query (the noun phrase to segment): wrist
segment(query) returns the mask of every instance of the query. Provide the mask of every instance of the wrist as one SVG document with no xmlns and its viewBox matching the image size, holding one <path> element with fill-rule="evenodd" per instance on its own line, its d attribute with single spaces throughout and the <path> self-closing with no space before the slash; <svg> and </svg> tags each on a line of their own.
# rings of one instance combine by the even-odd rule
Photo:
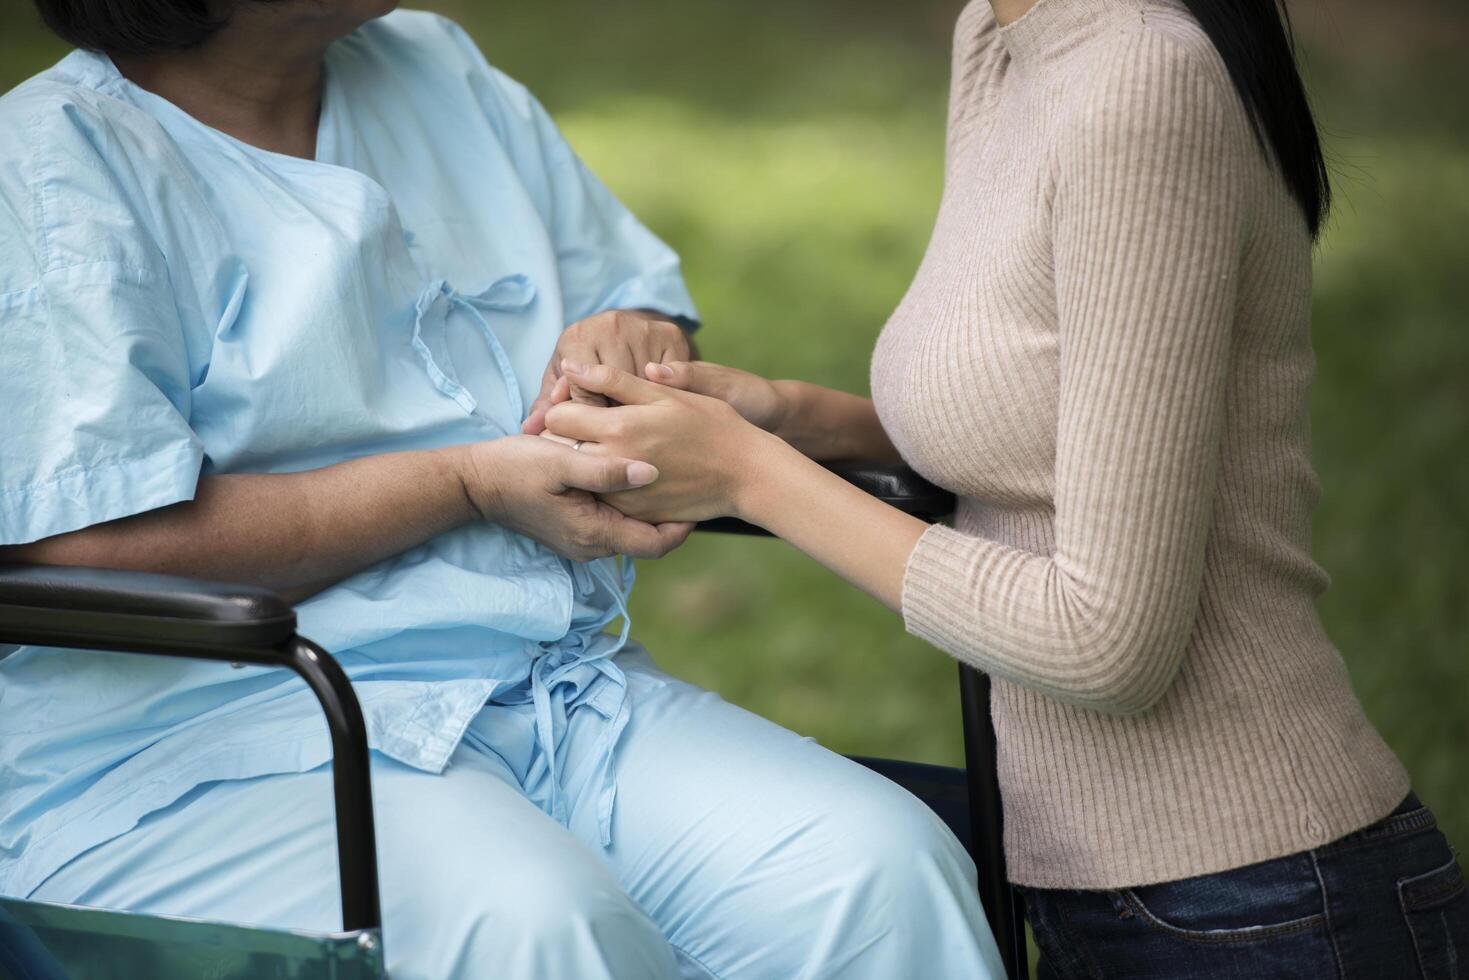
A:
<svg viewBox="0 0 1469 980">
<path fill-rule="evenodd" d="M 776 395 L 775 410 L 767 420 L 767 424 L 763 428 L 790 443 L 789 430 L 791 420 L 801 417 L 802 409 L 809 385 L 805 382 L 797 380 L 772 380 L 770 384 Z"/>
<path fill-rule="evenodd" d="M 775 433 L 751 427 L 751 444 L 746 451 L 739 454 L 740 463 L 734 478 L 734 490 L 731 496 L 732 516 L 751 524 L 763 527 L 768 520 L 773 500 L 778 494 L 779 489 L 788 478 L 790 467 L 805 459 L 800 452 Z"/>
<path fill-rule="evenodd" d="M 504 516 L 504 490 L 498 478 L 505 468 L 495 463 L 502 454 L 502 438 L 487 442 L 458 445 L 434 451 L 438 471 L 449 485 L 455 501 L 453 506 L 458 523 L 480 521 L 501 523 Z"/>
</svg>

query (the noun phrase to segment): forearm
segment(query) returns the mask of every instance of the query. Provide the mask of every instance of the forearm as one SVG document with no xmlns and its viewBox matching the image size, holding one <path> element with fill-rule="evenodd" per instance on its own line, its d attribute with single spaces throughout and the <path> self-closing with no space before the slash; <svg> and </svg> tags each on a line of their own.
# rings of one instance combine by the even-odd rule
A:
<svg viewBox="0 0 1469 980">
<path fill-rule="evenodd" d="M 874 498 L 788 446 L 773 440 L 761 457 L 738 505 L 739 517 L 775 534 L 894 610 L 901 610 L 903 578 L 909 554 L 929 525 Z"/>
<path fill-rule="evenodd" d="M 1096 579 L 1120 583 L 1120 575 L 1109 567 L 1068 572 L 1051 558 L 939 527 L 928 538 L 929 525 L 875 499 L 785 445 L 776 443 L 755 455 L 736 508 L 738 516 L 777 535 L 903 616 L 908 629 L 961 660 L 1064 702 L 1114 714 L 1146 710 L 1165 693 L 1177 671 L 1195 607 L 1200 570 L 1172 564 L 1137 584 L 1126 584 L 1117 603 L 1098 601 Z"/>
<path fill-rule="evenodd" d="M 785 406 L 780 419 L 772 431 L 809 458 L 820 461 L 857 460 L 876 462 L 899 462 L 900 456 L 880 423 L 871 399 L 801 381 L 772 381 Z"/>
<path fill-rule="evenodd" d="M 230 474 L 201 478 L 194 500 L 0 551 L 0 558 L 31 563 L 97 566 L 158 572 L 263 585 L 298 601 L 380 560 L 403 551 L 478 516 L 464 491 L 455 453 L 453 449 L 375 455 L 319 469 L 287 474 Z"/>
</svg>

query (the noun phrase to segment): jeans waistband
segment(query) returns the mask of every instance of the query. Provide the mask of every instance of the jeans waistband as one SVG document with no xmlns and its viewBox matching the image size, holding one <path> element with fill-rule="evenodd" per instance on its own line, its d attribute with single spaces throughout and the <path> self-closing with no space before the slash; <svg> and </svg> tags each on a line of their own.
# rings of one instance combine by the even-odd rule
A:
<svg viewBox="0 0 1469 980">
<path fill-rule="evenodd" d="M 1433 814 L 1414 793 L 1410 792 L 1407 796 L 1389 815 L 1361 829 L 1329 843 L 1317 850 L 1323 854 L 1365 845 L 1390 837 L 1432 829 L 1436 827 L 1436 820 Z"/>
</svg>

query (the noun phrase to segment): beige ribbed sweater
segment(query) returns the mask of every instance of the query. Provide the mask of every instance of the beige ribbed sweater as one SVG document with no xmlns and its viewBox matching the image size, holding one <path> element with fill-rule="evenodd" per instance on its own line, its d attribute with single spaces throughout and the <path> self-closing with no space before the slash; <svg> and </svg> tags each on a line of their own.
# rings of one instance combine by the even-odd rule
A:
<svg viewBox="0 0 1469 980">
<path fill-rule="evenodd" d="M 1310 522 L 1318 488 L 1309 460 L 1311 242 L 1301 213 L 1259 148 L 1221 61 L 1195 21 L 1168 0 L 1043 0 L 1018 22 L 997 31 L 987 1 L 974 0 L 957 25 L 945 191 L 932 240 L 912 287 L 881 336 L 872 364 L 873 393 L 883 424 L 910 465 L 960 496 L 955 528 L 932 527 L 913 551 L 904 578 L 903 613 L 910 631 L 991 675 L 1012 880 L 1035 887 L 1106 888 L 1145 884 L 1224 870 L 1318 846 L 1384 817 L 1409 791 L 1407 774 L 1367 721 L 1314 607 L 1327 579 L 1310 557 Z"/>
</svg>

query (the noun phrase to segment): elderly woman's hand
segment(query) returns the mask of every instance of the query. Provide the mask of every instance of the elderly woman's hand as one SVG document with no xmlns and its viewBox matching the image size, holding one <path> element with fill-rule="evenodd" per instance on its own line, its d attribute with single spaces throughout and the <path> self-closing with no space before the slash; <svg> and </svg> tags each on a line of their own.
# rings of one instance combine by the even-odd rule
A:
<svg viewBox="0 0 1469 980">
<path fill-rule="evenodd" d="M 567 362 L 562 370 L 574 383 L 615 403 L 613 408 L 565 402 L 551 407 L 545 419 L 548 434 L 581 442 L 581 453 L 647 460 L 659 470 L 658 480 L 648 487 L 599 495 L 629 517 L 652 521 L 697 521 L 725 515 L 739 516 L 746 491 L 761 458 L 785 444 L 745 420 L 732 406 L 722 400 L 653 383 L 608 366 L 585 366 Z"/>
<path fill-rule="evenodd" d="M 568 400 L 595 405 L 606 405 L 604 397 L 572 382 L 560 369 L 563 362 L 608 366 L 637 375 L 647 364 L 687 360 L 692 351 L 687 333 L 675 323 L 654 313 L 620 310 L 600 313 L 572 325 L 563 332 L 543 376 L 541 390 L 522 426 L 523 433 L 534 435 L 543 431 L 546 411 L 553 405 Z"/>
<path fill-rule="evenodd" d="M 480 518 L 501 525 L 536 540 L 565 557 L 582 561 L 618 554 L 657 559 L 682 543 L 693 528 L 691 524 L 663 522 L 655 525 L 625 515 L 596 496 L 651 485 L 661 478 L 655 467 L 610 453 L 580 453 L 553 441 L 520 435 L 460 447 L 459 470 L 465 493 Z"/>
</svg>

